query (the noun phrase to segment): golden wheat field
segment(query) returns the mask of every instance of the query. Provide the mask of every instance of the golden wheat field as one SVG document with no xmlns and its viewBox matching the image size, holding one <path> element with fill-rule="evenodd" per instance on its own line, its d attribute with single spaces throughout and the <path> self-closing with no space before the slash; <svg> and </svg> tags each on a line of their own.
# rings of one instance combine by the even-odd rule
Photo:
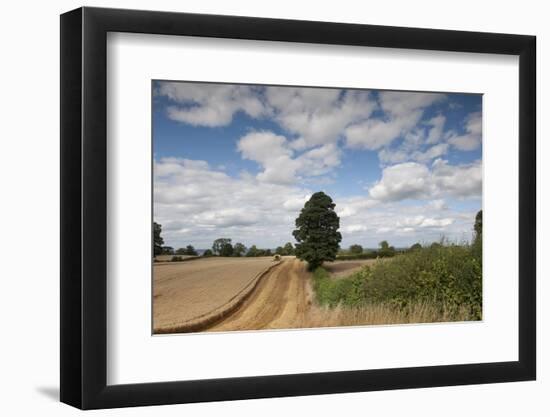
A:
<svg viewBox="0 0 550 417">
<path fill-rule="evenodd" d="M 153 326 L 155 334 L 165 332 L 202 317 L 229 303 L 251 284 L 260 274 L 275 263 L 272 257 L 246 258 L 220 258 L 215 257 L 177 263 L 153 264 Z"/>
</svg>

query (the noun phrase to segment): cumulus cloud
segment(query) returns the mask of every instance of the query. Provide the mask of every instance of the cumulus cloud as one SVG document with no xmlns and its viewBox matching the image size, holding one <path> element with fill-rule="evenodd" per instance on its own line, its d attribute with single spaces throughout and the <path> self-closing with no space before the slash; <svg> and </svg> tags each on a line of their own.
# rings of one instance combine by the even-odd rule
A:
<svg viewBox="0 0 550 417">
<path fill-rule="evenodd" d="M 250 132 L 238 140 L 237 147 L 243 158 L 255 161 L 264 169 L 257 177 L 259 181 L 280 184 L 291 184 L 296 182 L 298 175 L 309 177 L 316 177 L 327 173 L 340 164 L 341 151 L 335 144 L 331 143 L 323 145 L 297 155 L 295 150 L 290 146 L 290 142 L 283 136 L 268 131 Z"/>
<path fill-rule="evenodd" d="M 482 133 L 482 120 L 480 111 L 468 115 L 464 122 L 464 134 L 459 134 L 454 131 L 449 132 L 447 139 L 447 141 L 457 149 L 463 151 L 471 151 L 476 149 L 481 145 Z"/>
<path fill-rule="evenodd" d="M 346 129 L 346 145 L 352 148 L 362 148 L 370 150 L 377 150 L 389 145 L 395 140 L 410 134 L 420 121 L 426 108 L 446 98 L 444 94 L 431 94 L 400 92 L 381 92 L 379 95 L 380 107 L 385 113 L 386 118 L 372 118 L 363 122 L 351 126 Z M 437 127 L 435 124 L 432 130 Z"/>
<path fill-rule="evenodd" d="M 429 170 L 427 165 L 415 162 L 409 162 L 398 164 L 385 168 L 382 172 L 382 177 L 369 191 L 370 197 L 376 200 L 387 202 L 398 201 L 410 199 L 423 199 L 447 196 L 463 198 L 468 197 L 481 197 L 482 172 L 480 160 L 472 164 L 450 165 L 446 160 L 436 159 Z"/>
<path fill-rule="evenodd" d="M 338 142 L 345 128 L 349 125 L 368 118 L 377 107 L 376 101 L 371 98 L 371 92 L 364 90 L 348 90 L 313 88 L 292 88 L 266 87 L 266 98 L 274 113 L 274 118 L 284 129 L 297 138 L 293 146 L 300 149 Z"/>
<path fill-rule="evenodd" d="M 167 107 L 168 118 L 196 126 L 206 126 L 210 127 L 225 126 L 231 123 L 234 113 L 241 111 L 255 118 L 266 114 L 267 110 L 260 98 L 258 87 L 250 86 L 214 84 L 185 83 L 175 82 L 161 82 L 155 94 L 168 97 L 177 104 Z"/>
<path fill-rule="evenodd" d="M 440 141 L 443 135 L 444 128 L 446 120 L 445 116 L 441 115 L 437 115 L 425 123 L 429 126 L 431 126 L 429 133 L 426 139 L 426 143 L 430 144 L 434 144 Z"/>
</svg>

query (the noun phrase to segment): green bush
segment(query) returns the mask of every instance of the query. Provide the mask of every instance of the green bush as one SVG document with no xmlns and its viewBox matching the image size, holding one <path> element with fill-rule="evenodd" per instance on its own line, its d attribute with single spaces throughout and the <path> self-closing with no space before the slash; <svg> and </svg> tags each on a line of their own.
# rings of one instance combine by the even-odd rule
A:
<svg viewBox="0 0 550 417">
<path fill-rule="evenodd" d="M 327 271 L 319 267 L 314 274 L 314 287 L 319 303 L 334 306 L 340 304 L 351 306 L 382 303 L 391 305 L 398 309 L 404 309 L 411 303 L 428 302 L 452 312 L 467 308 L 472 319 L 481 319 L 482 307 L 482 263 L 480 251 L 475 245 L 434 245 L 397 255 L 391 261 L 378 263 L 366 267 L 348 277 L 341 279 L 331 279 Z"/>
<path fill-rule="evenodd" d="M 178 255 L 171 257 L 171 262 L 180 262 L 184 260 L 185 259 L 181 256 L 176 256 Z"/>
<path fill-rule="evenodd" d="M 339 304 L 343 304 L 347 306 L 353 306 L 360 305 L 363 301 L 365 296 L 364 291 L 364 278 L 359 274 L 354 274 L 349 277 L 338 279 L 332 279 L 327 271 L 323 267 L 318 267 L 313 274 L 313 284 L 317 299 L 318 304 L 334 307 Z"/>
</svg>

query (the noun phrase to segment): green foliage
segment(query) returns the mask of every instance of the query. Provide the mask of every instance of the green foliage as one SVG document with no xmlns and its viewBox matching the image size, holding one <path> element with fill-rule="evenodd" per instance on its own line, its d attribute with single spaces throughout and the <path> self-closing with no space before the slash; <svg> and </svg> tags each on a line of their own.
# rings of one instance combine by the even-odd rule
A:
<svg viewBox="0 0 550 417">
<path fill-rule="evenodd" d="M 257 249 L 256 245 L 252 245 L 249 249 L 246 255 L 248 257 L 257 257 L 259 252 L 258 247 Z"/>
<path fill-rule="evenodd" d="M 474 237 L 472 246 L 476 257 L 481 261 L 482 257 L 482 209 L 476 215 L 475 219 L 474 228 Z"/>
<path fill-rule="evenodd" d="M 349 249 L 350 254 L 354 254 L 354 255 L 363 253 L 363 247 L 360 245 L 358 244 L 354 244 L 350 246 Z"/>
<path fill-rule="evenodd" d="M 217 238 L 213 243 L 212 249 L 213 253 L 219 256 L 225 257 L 229 257 L 233 255 L 233 251 L 234 251 L 230 238 Z"/>
<path fill-rule="evenodd" d="M 175 252 L 176 255 L 182 255 L 193 256 L 197 256 L 198 254 L 197 252 L 192 245 L 187 245 L 186 248 L 178 248 Z"/>
<path fill-rule="evenodd" d="M 162 254 L 162 246 L 164 245 L 164 241 L 162 237 L 161 238 L 162 227 L 161 225 L 155 222 L 153 224 L 153 230 L 154 252 L 154 256 L 156 256 Z"/>
<path fill-rule="evenodd" d="M 194 247 L 191 245 L 187 245 L 186 248 L 186 255 L 193 256 L 197 256 L 198 254 Z"/>
<path fill-rule="evenodd" d="M 184 261 L 184 258 L 181 257 L 176 255 L 171 258 L 171 262 L 179 262 Z"/>
<path fill-rule="evenodd" d="M 364 278 L 358 274 L 354 274 L 349 277 L 338 279 L 332 279 L 327 271 L 323 267 L 318 267 L 313 273 L 313 285 L 318 303 L 322 305 L 327 305 L 332 308 L 340 304 L 347 306 L 357 306 L 362 304 L 365 298 L 364 289 Z"/>
<path fill-rule="evenodd" d="M 413 303 L 428 302 L 453 313 L 466 308 L 473 320 L 481 320 L 482 306 L 482 270 L 481 259 L 475 255 L 474 247 L 469 245 L 448 245 L 439 244 L 417 249 L 396 256 L 390 261 L 377 263 L 372 266 L 367 266 L 346 278 L 336 280 L 330 278 L 324 269 L 318 268 L 314 273 L 314 286 L 319 303 L 331 306 L 339 304 L 353 306 L 382 303 L 402 310 Z"/>
<path fill-rule="evenodd" d="M 284 251 L 283 247 L 279 246 L 278 246 L 275 251 L 276 255 L 280 255 L 279 256 L 283 255 Z"/>
<path fill-rule="evenodd" d="M 174 255 L 175 252 L 174 251 L 173 247 L 169 246 L 163 246 L 161 249 L 161 254 L 164 255 Z"/>
<path fill-rule="evenodd" d="M 287 242 L 284 246 L 282 255 L 291 256 L 295 254 L 295 249 L 292 243 L 291 242 Z"/>
<path fill-rule="evenodd" d="M 411 252 L 412 251 L 422 249 L 422 245 L 420 243 L 416 243 L 414 244 L 410 247 Z"/>
<path fill-rule="evenodd" d="M 233 248 L 233 256 L 239 257 L 246 253 L 246 249 L 245 245 L 239 242 L 236 242 Z"/>
<path fill-rule="evenodd" d="M 378 255 L 381 257 L 391 257 L 395 255 L 396 251 L 394 247 L 390 246 L 388 242 L 384 240 L 385 241 L 380 242 L 379 245 L 380 247 L 378 251 Z"/>
<path fill-rule="evenodd" d="M 214 255 L 212 251 L 213 250 L 208 249 L 204 251 L 202 255 L 204 257 L 210 257 Z"/>
<path fill-rule="evenodd" d="M 335 205 L 330 197 L 322 192 L 317 192 L 306 202 L 295 223 L 297 228 L 292 232 L 297 241 L 295 253 L 298 258 L 307 261 L 309 269 L 313 270 L 320 266 L 325 261 L 331 261 L 335 259 L 342 236 L 338 231 L 339 227 L 339 218 L 334 210 Z"/>
</svg>

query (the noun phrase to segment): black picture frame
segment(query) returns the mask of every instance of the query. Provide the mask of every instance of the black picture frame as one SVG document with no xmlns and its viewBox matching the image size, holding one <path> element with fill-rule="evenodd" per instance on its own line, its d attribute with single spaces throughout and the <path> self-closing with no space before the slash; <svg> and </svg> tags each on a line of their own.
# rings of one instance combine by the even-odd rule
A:
<svg viewBox="0 0 550 417">
<path fill-rule="evenodd" d="M 84 7 L 61 15 L 61 305 L 60 313 L 61 325 L 61 401 L 82 409 L 89 409 L 276 397 L 533 380 L 536 376 L 536 58 L 536 38 L 531 36 L 288 20 L 96 8 Z M 519 361 L 488 363 L 263 376 L 107 386 L 107 284 L 107 180 L 106 41 L 108 32 L 120 32 L 328 44 L 514 55 L 519 56 L 519 291 Z"/>
</svg>

